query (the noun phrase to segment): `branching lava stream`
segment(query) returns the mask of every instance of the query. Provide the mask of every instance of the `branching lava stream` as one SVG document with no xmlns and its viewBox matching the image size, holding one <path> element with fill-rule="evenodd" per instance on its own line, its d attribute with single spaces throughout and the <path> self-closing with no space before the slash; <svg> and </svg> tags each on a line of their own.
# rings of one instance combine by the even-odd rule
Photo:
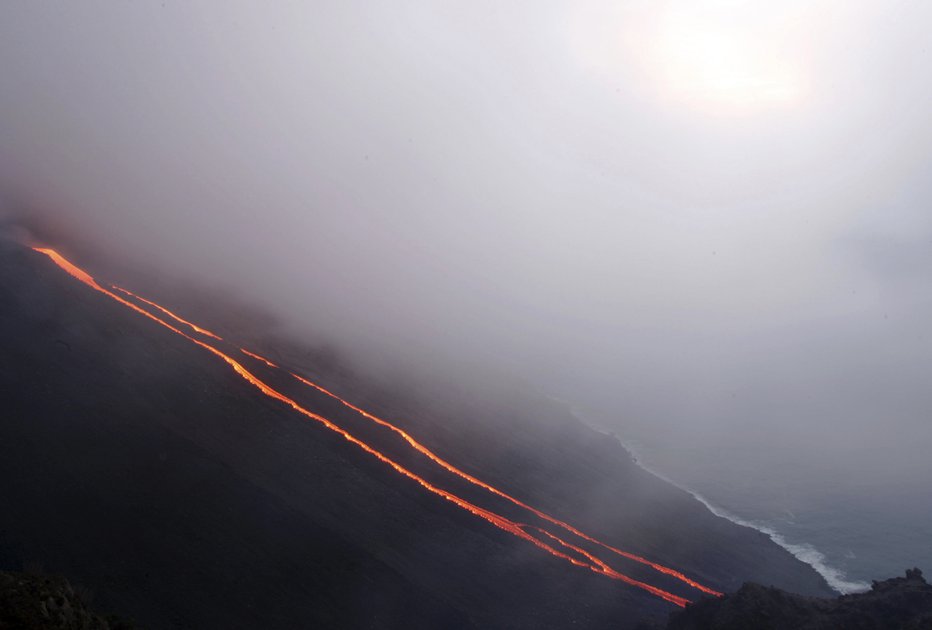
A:
<svg viewBox="0 0 932 630">
<path fill-rule="evenodd" d="M 403 466 L 324 417 L 307 409 L 261 380 L 228 354 L 186 333 L 169 323 L 98 284 L 90 274 L 72 264 L 53 249 L 33 247 L 34 250 L 47 256 L 57 265 L 79 281 L 210 352 L 225 362 L 242 378 L 265 395 L 282 403 L 309 419 L 314 420 L 427 490 L 502 530 L 530 543 L 555 557 L 618 581 L 634 586 L 681 607 L 689 603 L 687 599 L 620 573 L 589 552 L 543 529 L 518 523 L 440 488 Z M 615 548 L 587 535 L 570 525 L 532 507 L 459 469 L 432 452 L 402 429 L 352 404 L 320 386 L 294 373 L 290 373 L 295 379 L 329 396 L 368 419 L 398 434 L 413 448 L 447 471 L 534 514 L 538 517 L 592 543 L 678 579 L 699 590 L 714 595 L 721 594 L 690 579 L 679 572 Z M 220 341 L 219 336 L 182 318 L 163 307 L 122 288 L 113 285 L 113 289 L 150 306 L 196 332 Z M 240 348 L 244 354 L 273 368 L 279 367 L 261 356 Z M 527 529 L 535 530 L 555 543 L 557 547 L 530 534 Z"/>
</svg>

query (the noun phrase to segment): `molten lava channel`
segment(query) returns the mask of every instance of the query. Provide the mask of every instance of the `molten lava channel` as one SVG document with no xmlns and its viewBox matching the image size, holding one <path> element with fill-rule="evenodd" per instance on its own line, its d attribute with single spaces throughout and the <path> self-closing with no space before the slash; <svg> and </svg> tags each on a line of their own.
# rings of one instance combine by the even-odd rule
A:
<svg viewBox="0 0 932 630">
<path fill-rule="evenodd" d="M 276 364 L 261 356 L 257 354 L 251 352 L 243 348 L 240 348 L 241 352 L 250 357 L 260 361 L 272 368 L 279 368 Z"/>
<path fill-rule="evenodd" d="M 175 320 L 190 327 L 195 331 L 199 333 L 217 340 L 222 340 L 222 338 L 210 331 L 200 327 L 191 322 L 186 320 L 169 310 L 154 302 L 150 301 L 116 285 L 110 285 L 115 289 L 140 301 L 155 308 Z"/>
<path fill-rule="evenodd" d="M 613 579 L 636 587 L 681 607 L 689 603 L 687 599 L 622 574 L 594 555 L 546 530 L 521 524 L 477 505 L 432 484 L 324 417 L 307 409 L 258 378 L 232 357 L 220 350 L 187 334 L 169 323 L 98 284 L 91 275 L 73 264 L 51 248 L 32 248 L 47 256 L 57 265 L 79 281 L 210 352 L 228 364 L 238 375 L 265 395 L 279 401 L 300 414 L 319 423 L 427 490 L 502 530 L 530 543 L 555 557 Z M 534 514 L 538 517 L 583 539 L 633 561 L 643 564 L 708 594 L 720 596 L 719 592 L 698 583 L 677 571 L 606 544 L 472 476 L 444 460 L 400 428 L 356 406 L 317 384 L 294 373 L 289 373 L 298 381 L 327 395 L 368 419 L 398 434 L 414 449 L 447 471 Z M 116 285 L 113 289 L 152 307 L 198 333 L 217 340 L 223 340 L 219 336 L 184 319 L 163 307 Z M 240 347 L 244 354 L 273 368 L 279 367 L 261 356 Z M 529 533 L 526 529 L 532 529 L 561 547 L 565 552 Z"/>
<path fill-rule="evenodd" d="M 356 406 L 317 384 L 294 373 L 290 373 L 295 379 L 329 396 L 368 419 L 394 432 L 404 439 L 410 446 L 449 472 L 532 513 L 536 516 L 557 526 L 589 542 L 602 547 L 630 560 L 646 565 L 659 572 L 673 577 L 698 590 L 714 596 L 721 596 L 722 594 L 689 578 L 680 572 L 648 560 L 640 556 L 618 549 L 584 533 L 571 525 L 533 507 L 460 469 L 442 458 L 422 444 L 401 428 Z"/>
</svg>

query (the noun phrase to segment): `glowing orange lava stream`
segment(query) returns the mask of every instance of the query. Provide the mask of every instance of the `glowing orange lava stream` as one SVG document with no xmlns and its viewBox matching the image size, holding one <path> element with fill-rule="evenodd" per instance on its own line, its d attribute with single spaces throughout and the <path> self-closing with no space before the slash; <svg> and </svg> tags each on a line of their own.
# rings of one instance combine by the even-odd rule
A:
<svg viewBox="0 0 932 630">
<path fill-rule="evenodd" d="M 294 378 L 336 400 L 370 420 L 393 431 L 401 437 L 413 448 L 446 470 L 475 485 L 493 494 L 503 498 L 547 521 L 594 544 L 598 545 L 628 559 L 648 566 L 659 572 L 675 578 L 701 591 L 714 596 L 721 596 L 722 594 L 691 579 L 679 572 L 636 555 L 619 549 L 593 538 L 569 524 L 549 515 L 490 485 L 449 463 L 422 444 L 401 428 L 366 411 L 345 400 L 321 386 L 292 372 Z"/>
<path fill-rule="evenodd" d="M 602 547 L 628 559 L 650 567 L 659 572 L 673 577 L 698 590 L 717 597 L 723 594 L 693 580 L 678 571 L 617 548 L 588 535 L 569 524 L 539 510 L 469 474 L 445 460 L 422 444 L 401 428 L 360 408 L 323 387 L 291 371 L 291 376 L 306 385 L 330 397 L 364 417 L 394 432 L 401 437 L 413 448 L 447 471 L 495 495 L 505 499 L 547 521 L 594 544 Z M 241 348 L 243 353 L 273 368 L 281 368 L 262 356 Z"/>
<path fill-rule="evenodd" d="M 155 308 L 177 321 L 181 323 L 185 324 L 197 332 L 217 340 L 222 340 L 222 338 L 208 330 L 202 328 L 189 321 L 186 320 L 169 310 L 154 302 L 150 301 L 116 285 L 110 285 L 115 289 Z"/>
<path fill-rule="evenodd" d="M 98 284 L 92 276 L 68 261 L 51 248 L 34 248 L 34 250 L 47 256 L 60 267 L 76 279 L 214 354 L 228 364 L 237 374 L 264 394 L 283 403 L 308 418 L 313 419 L 426 489 L 502 530 L 528 542 L 556 557 L 576 565 L 644 590 L 678 606 L 684 607 L 689 600 L 619 573 L 597 557 L 543 529 L 533 528 L 564 547 L 589 560 L 584 562 L 567 554 L 529 534 L 522 525 L 476 505 L 438 487 L 404 467 L 327 419 L 306 409 L 252 374 L 241 364 L 223 352 L 191 336 Z M 613 551 L 625 557 L 641 562 L 707 593 L 719 595 L 716 591 L 698 584 L 678 572 L 617 549 L 588 536 L 569 525 L 533 508 L 460 470 L 433 453 L 401 429 L 355 406 L 316 384 L 292 373 L 296 379 L 330 396 L 369 419 L 398 433 L 414 448 L 445 469 L 490 492 L 507 499 L 549 522 L 558 525 L 584 539 Z M 220 337 L 181 318 L 165 308 L 114 285 L 116 290 L 150 305 L 196 331 L 219 340 Z M 276 368 L 275 364 L 242 348 L 243 353 Z"/>
<path fill-rule="evenodd" d="M 659 572 L 673 577 L 698 590 L 717 597 L 723 594 L 691 579 L 678 571 L 617 548 L 588 535 L 569 524 L 537 509 L 473 476 L 445 460 L 422 444 L 401 428 L 360 408 L 323 387 L 291 371 L 291 376 L 306 385 L 332 398 L 366 418 L 394 432 L 401 437 L 413 448 L 447 471 L 495 495 L 505 499 L 547 521 L 594 544 L 602 547 L 630 560 L 646 565 Z M 264 363 L 270 367 L 281 368 L 262 356 L 241 348 L 243 353 Z"/>
<path fill-rule="evenodd" d="M 251 352 L 243 348 L 240 348 L 241 352 L 247 355 L 264 363 L 268 366 L 274 368 L 278 368 L 279 366 L 272 362 L 257 354 Z"/>
</svg>

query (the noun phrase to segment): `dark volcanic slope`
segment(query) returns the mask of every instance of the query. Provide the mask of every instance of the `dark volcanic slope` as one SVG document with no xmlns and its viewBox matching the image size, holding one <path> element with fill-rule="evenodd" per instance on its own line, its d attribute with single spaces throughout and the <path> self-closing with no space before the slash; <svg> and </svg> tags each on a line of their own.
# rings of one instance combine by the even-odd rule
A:
<svg viewBox="0 0 932 630">
<path fill-rule="evenodd" d="M 645 593 L 551 557 L 430 494 L 338 437 L 260 394 L 209 353 L 74 280 L 41 255 L 10 244 L 0 245 L 0 568 L 39 563 L 96 592 L 95 606 L 155 627 L 530 627 L 627 627 L 642 618 L 665 616 L 671 605 Z M 379 414 L 404 420 L 409 431 L 468 471 L 616 545 L 674 567 L 725 591 L 749 579 L 814 594 L 829 594 L 821 578 L 763 536 L 714 517 L 689 496 L 639 470 L 621 448 L 536 400 L 511 405 L 464 397 L 434 403 L 380 393 L 356 381 L 331 377 L 330 386 L 356 395 Z M 327 398 L 303 393 L 302 404 L 364 432 L 361 420 Z M 619 564 L 619 569 L 691 597 L 696 595 L 637 567 Z M 293 365 L 311 374 L 320 367 L 295 355 Z M 404 460 L 428 475 L 423 462 Z M 483 494 L 463 487 L 470 498 Z"/>
</svg>

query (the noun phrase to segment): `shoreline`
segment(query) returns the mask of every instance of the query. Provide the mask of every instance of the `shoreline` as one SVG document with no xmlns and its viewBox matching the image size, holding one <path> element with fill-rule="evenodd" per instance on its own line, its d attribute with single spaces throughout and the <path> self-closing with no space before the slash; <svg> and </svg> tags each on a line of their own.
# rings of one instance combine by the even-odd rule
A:
<svg viewBox="0 0 932 630">
<path fill-rule="evenodd" d="M 596 431 L 614 439 L 630 454 L 635 464 L 645 471 L 687 493 L 697 500 L 713 514 L 740 526 L 751 528 L 766 535 L 775 543 L 790 553 L 800 561 L 810 566 L 823 577 L 831 588 L 842 595 L 864 592 L 870 589 L 870 585 L 865 582 L 848 580 L 844 572 L 828 564 L 826 556 L 812 545 L 808 543 L 790 543 L 782 534 L 766 523 L 751 521 L 736 515 L 714 504 L 701 494 L 683 485 L 645 464 L 637 449 L 614 434 L 604 430 L 592 427 Z"/>
<path fill-rule="evenodd" d="M 844 571 L 829 565 L 824 554 L 809 543 L 791 543 L 778 531 L 765 523 L 750 521 L 734 514 L 714 504 L 702 495 L 645 464 L 637 448 L 620 438 L 614 431 L 597 426 L 583 419 L 568 401 L 551 394 L 544 394 L 551 400 L 563 406 L 578 422 L 604 436 L 617 442 L 632 459 L 634 463 L 644 471 L 685 492 L 698 501 L 714 515 L 738 525 L 755 530 L 766 535 L 776 544 L 787 551 L 798 560 L 808 565 L 822 577 L 831 589 L 842 595 L 864 592 L 870 590 L 870 584 L 866 582 L 848 580 Z"/>
</svg>

